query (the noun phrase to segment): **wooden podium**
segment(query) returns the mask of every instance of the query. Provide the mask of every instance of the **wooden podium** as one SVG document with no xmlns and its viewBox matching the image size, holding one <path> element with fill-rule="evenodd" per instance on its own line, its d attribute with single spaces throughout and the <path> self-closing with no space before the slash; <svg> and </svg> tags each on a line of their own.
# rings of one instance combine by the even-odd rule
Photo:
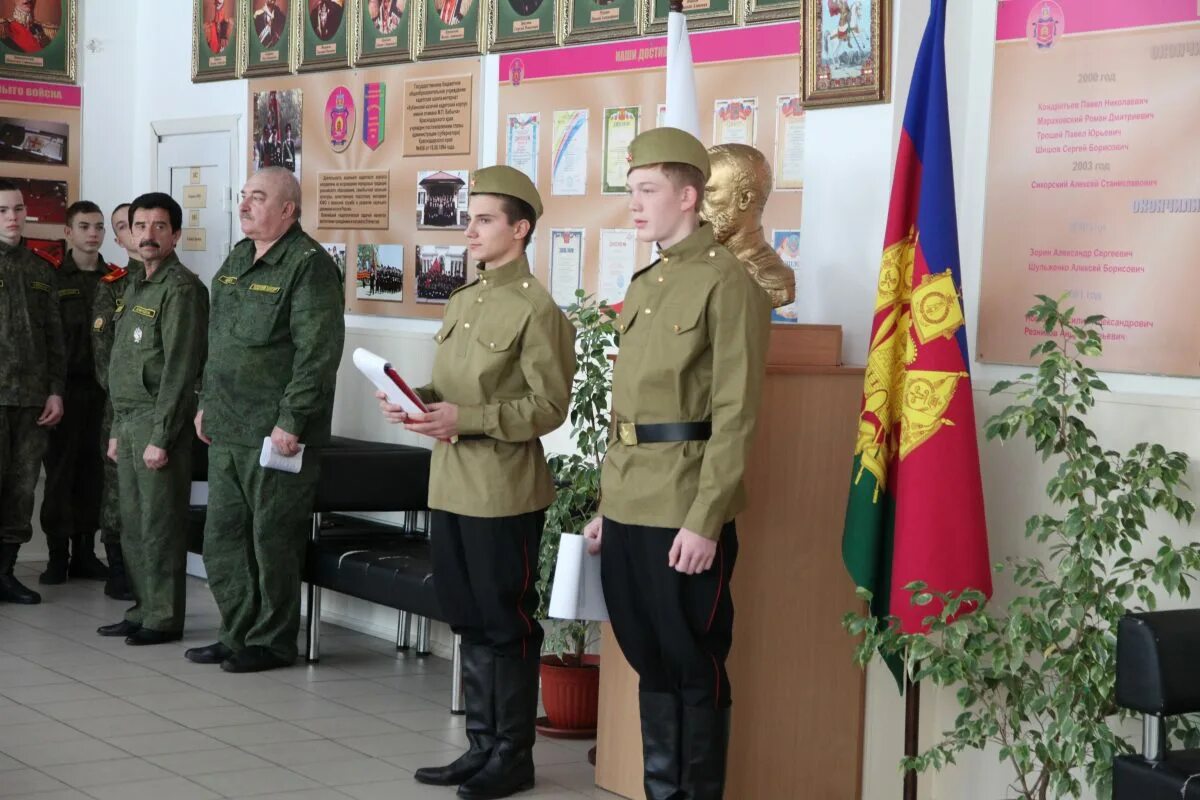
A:
<svg viewBox="0 0 1200 800">
<path fill-rule="evenodd" d="M 731 588 L 736 610 L 733 648 L 729 661 L 733 703 L 726 797 L 736 800 L 854 800 L 860 796 L 865 675 L 852 661 L 854 642 L 841 628 L 841 615 L 859 604 L 841 560 L 841 543 L 864 370 L 840 366 L 841 330 L 838 326 L 775 325 L 772 330 L 767 371 L 754 448 L 745 478 L 751 506 L 737 519 L 740 550 Z M 605 624 L 602 639 L 600 710 L 596 759 L 597 786 L 628 798 L 644 798 L 636 677 Z"/>
</svg>

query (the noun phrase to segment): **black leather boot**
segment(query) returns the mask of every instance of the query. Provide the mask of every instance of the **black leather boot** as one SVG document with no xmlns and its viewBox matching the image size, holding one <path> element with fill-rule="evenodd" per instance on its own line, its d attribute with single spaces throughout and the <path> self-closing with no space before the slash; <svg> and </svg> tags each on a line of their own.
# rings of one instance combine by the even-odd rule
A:
<svg viewBox="0 0 1200 800">
<path fill-rule="evenodd" d="M 41 596 L 36 592 L 27 588 L 15 577 L 13 573 L 20 545 L 15 543 L 0 543 L 0 602 L 8 602 L 22 604 L 37 604 L 41 602 Z"/>
<path fill-rule="evenodd" d="M 496 728 L 494 696 L 494 656 L 490 647 L 463 643 L 461 647 L 462 678 L 466 705 L 466 731 L 469 744 L 468 751 L 448 765 L 440 767 L 424 767 L 417 770 L 414 776 L 417 781 L 426 784 L 442 786 L 459 786 L 475 776 L 488 762 L 496 741 Z"/>
<path fill-rule="evenodd" d="M 80 534 L 71 538 L 71 557 L 68 574 L 71 579 L 107 580 L 109 573 L 108 567 L 96 557 L 94 550 L 94 533 Z"/>
<path fill-rule="evenodd" d="M 39 577 L 38 582 L 43 585 L 56 585 L 65 583 L 68 577 L 69 565 L 69 550 L 65 543 L 61 545 L 51 545 L 47 567 Z"/>
<path fill-rule="evenodd" d="M 106 555 L 108 560 L 108 578 L 105 585 L 104 593 L 111 598 L 124 601 L 133 601 L 134 597 L 129 584 L 120 544 L 105 544 Z"/>
<path fill-rule="evenodd" d="M 532 752 L 535 739 L 535 724 L 537 712 L 540 661 L 536 656 L 532 658 L 516 658 L 495 655 L 495 695 L 496 743 L 487 762 L 481 770 L 459 787 L 458 796 L 470 800 L 491 800 L 508 797 L 518 792 L 534 788 L 535 774 Z"/>
<path fill-rule="evenodd" d="M 686 797 L 681 788 L 682 762 L 681 705 L 679 697 L 672 693 L 640 692 L 639 696 L 644 766 L 644 784 L 647 800 L 682 800 Z"/>
<path fill-rule="evenodd" d="M 724 794 L 729 726 L 729 709 L 685 707 L 683 711 L 682 741 L 683 747 L 683 788 L 689 800 L 721 800 Z"/>
</svg>

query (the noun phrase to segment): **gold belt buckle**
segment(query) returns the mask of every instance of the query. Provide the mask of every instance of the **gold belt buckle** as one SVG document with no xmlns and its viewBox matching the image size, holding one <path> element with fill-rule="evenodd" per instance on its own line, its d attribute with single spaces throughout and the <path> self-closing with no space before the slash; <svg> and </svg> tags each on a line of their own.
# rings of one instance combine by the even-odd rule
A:
<svg viewBox="0 0 1200 800">
<path fill-rule="evenodd" d="M 620 442 L 625 445 L 630 446 L 636 446 L 638 443 L 635 424 L 630 422 L 622 422 L 618 424 L 618 433 Z"/>
</svg>

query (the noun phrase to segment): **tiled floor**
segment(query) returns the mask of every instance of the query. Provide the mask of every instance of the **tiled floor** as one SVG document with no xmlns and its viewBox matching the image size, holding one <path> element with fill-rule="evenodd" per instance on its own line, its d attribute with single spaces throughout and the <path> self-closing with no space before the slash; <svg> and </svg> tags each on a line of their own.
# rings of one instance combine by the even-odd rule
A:
<svg viewBox="0 0 1200 800">
<path fill-rule="evenodd" d="M 219 615 L 204 582 L 189 578 L 187 626 L 184 642 L 136 649 L 94 634 L 98 625 L 119 620 L 125 605 L 104 597 L 99 582 L 72 582 L 60 587 L 37 587 L 41 563 L 20 563 L 16 574 L 43 592 L 43 605 L 28 607 L 0 603 L 0 798 L 37 800 L 199 800 L 206 798 L 413 800 L 454 797 L 454 790 L 417 785 L 411 774 L 418 766 L 448 762 L 464 748 L 463 719 L 448 714 L 450 664 L 442 659 L 398 656 L 390 642 L 327 625 L 323 626 L 322 663 L 251 675 L 228 675 L 215 666 L 195 665 L 183 659 L 183 649 L 213 641 Z M 533 755 L 539 771 L 536 789 L 518 796 L 552 800 L 616 797 L 595 788 L 586 752 L 593 742 L 539 739 Z"/>
</svg>

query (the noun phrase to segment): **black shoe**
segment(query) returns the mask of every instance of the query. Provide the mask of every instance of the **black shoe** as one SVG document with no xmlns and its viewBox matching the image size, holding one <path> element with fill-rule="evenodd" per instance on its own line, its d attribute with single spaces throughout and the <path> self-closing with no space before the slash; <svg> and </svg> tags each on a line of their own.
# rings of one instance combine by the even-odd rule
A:
<svg viewBox="0 0 1200 800">
<path fill-rule="evenodd" d="M 74 579 L 107 580 L 109 573 L 108 567 L 96 557 L 94 550 L 94 533 L 76 536 L 72 538 L 71 555 L 68 576 Z"/>
<path fill-rule="evenodd" d="M 104 593 L 113 599 L 125 601 L 131 601 L 135 599 L 131 590 L 125 568 L 122 550 L 119 543 L 113 544 L 105 544 L 106 555 L 108 559 L 108 578 L 105 585 Z"/>
<path fill-rule="evenodd" d="M 466 705 L 466 731 L 469 744 L 468 751 L 448 765 L 440 767 L 424 767 L 417 770 L 413 777 L 420 783 L 441 786 L 455 786 L 463 784 L 476 775 L 487 763 L 495 744 L 494 669 L 494 656 L 489 647 L 463 643 L 461 647 L 462 678 Z"/>
<path fill-rule="evenodd" d="M 684 707 L 682 721 L 682 786 L 688 800 L 721 800 L 724 794 L 729 725 L 729 709 Z"/>
<path fill-rule="evenodd" d="M 231 655 L 221 663 L 221 670 L 232 673 L 243 673 L 258 672 L 291 666 L 295 659 L 286 659 L 261 646 L 249 646 L 244 649 Z"/>
<path fill-rule="evenodd" d="M 142 627 L 125 638 L 125 644 L 132 646 L 144 646 L 162 644 L 182 640 L 182 631 L 164 632 Z"/>
<path fill-rule="evenodd" d="M 187 649 L 184 655 L 186 659 L 194 663 L 203 664 L 220 664 L 231 657 L 234 651 L 220 642 L 203 647 Z"/>
<path fill-rule="evenodd" d="M 496 743 L 485 766 L 458 788 L 457 796 L 471 800 L 493 800 L 507 797 L 534 787 L 535 777 L 532 749 L 535 739 L 535 723 L 537 712 L 540 661 L 536 658 L 526 659 L 495 655 L 494 660 L 495 667 L 494 702 L 496 721 Z"/>
<path fill-rule="evenodd" d="M 20 604 L 37 604 L 41 602 L 41 596 L 36 592 L 24 586 L 13 574 L 20 545 L 16 543 L 1 543 L 0 548 L 0 602 L 8 602 Z"/>
<path fill-rule="evenodd" d="M 102 636 L 109 637 L 129 636 L 135 633 L 141 629 L 141 625 L 127 620 L 123 620 L 117 623 L 102 626 L 97 629 L 97 633 Z"/>
<path fill-rule="evenodd" d="M 650 692 L 639 692 L 639 700 L 643 748 L 644 784 L 647 800 L 678 800 L 687 796 L 682 789 L 682 761 L 681 706 L 680 699 L 672 693 Z"/>
<path fill-rule="evenodd" d="M 57 585 L 65 583 L 68 577 L 69 565 L 69 554 L 67 549 L 51 549 L 46 569 L 39 577 L 38 582 L 43 585 Z"/>
</svg>

